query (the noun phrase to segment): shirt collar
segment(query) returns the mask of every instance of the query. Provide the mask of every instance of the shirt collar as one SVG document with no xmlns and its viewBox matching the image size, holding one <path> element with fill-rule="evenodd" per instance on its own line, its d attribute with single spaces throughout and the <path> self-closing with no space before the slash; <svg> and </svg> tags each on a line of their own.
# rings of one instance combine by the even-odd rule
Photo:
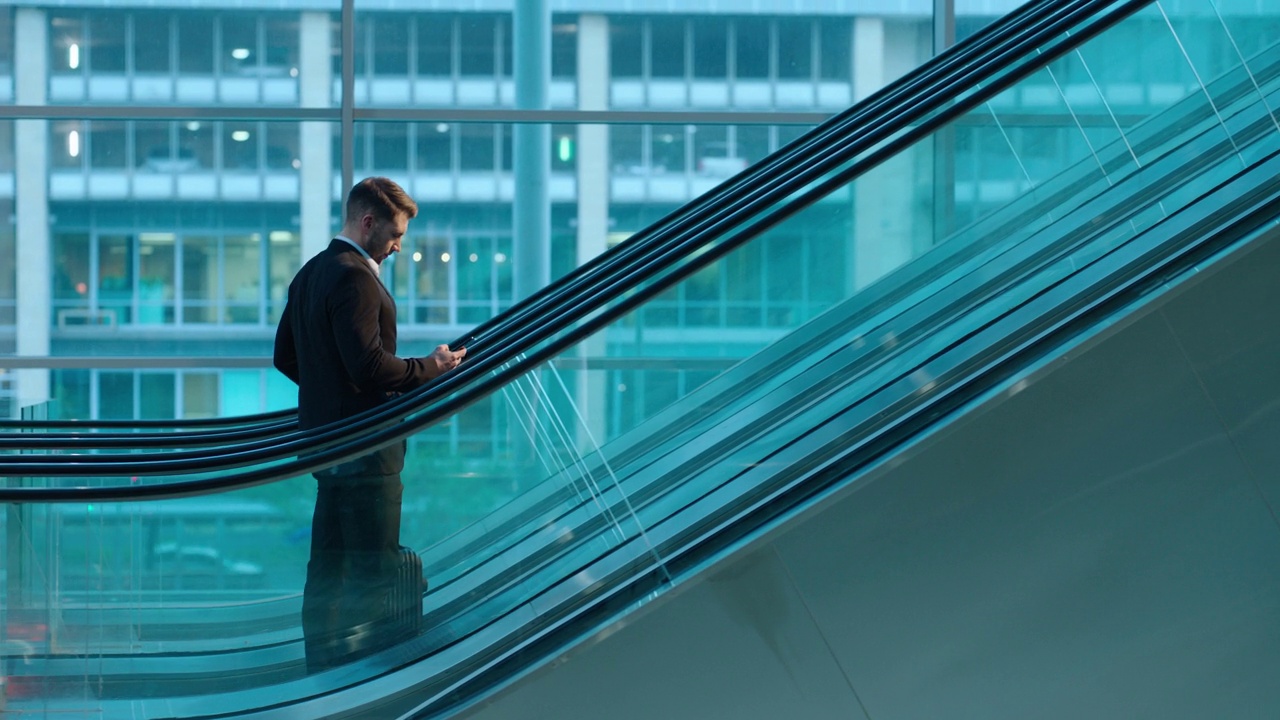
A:
<svg viewBox="0 0 1280 720">
<path fill-rule="evenodd" d="M 368 253 L 364 248 L 359 245 L 353 240 L 341 234 L 335 238 L 347 243 L 356 249 L 365 259 L 376 275 L 380 276 L 380 266 Z"/>
</svg>

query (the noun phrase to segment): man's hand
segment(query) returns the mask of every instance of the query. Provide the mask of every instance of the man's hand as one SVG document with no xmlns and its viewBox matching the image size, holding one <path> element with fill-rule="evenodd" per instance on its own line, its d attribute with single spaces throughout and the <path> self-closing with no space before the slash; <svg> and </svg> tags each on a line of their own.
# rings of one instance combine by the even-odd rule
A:
<svg viewBox="0 0 1280 720">
<path fill-rule="evenodd" d="M 434 368 L 436 377 L 455 368 L 461 363 L 467 352 L 465 347 L 452 352 L 448 345 L 443 344 L 436 347 L 432 353 L 425 358 L 426 363 Z"/>
</svg>

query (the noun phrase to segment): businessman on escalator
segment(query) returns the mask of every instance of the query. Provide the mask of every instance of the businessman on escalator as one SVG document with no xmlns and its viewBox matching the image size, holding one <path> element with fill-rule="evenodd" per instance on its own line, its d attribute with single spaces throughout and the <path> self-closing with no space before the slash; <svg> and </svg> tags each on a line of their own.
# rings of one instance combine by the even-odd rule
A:
<svg viewBox="0 0 1280 720">
<path fill-rule="evenodd" d="M 342 233 L 301 268 L 289 287 L 287 303 L 277 330 L 273 365 L 298 385 L 299 428 L 306 430 L 334 423 L 386 402 L 391 396 L 414 389 L 459 365 L 467 351 L 440 345 L 427 357 L 401 358 L 396 355 L 396 307 L 378 276 L 382 261 L 400 249 L 409 221 L 417 215 L 418 206 L 394 181 L 374 176 L 358 182 L 348 194 Z M 350 658 L 353 633 L 363 633 L 363 651 L 393 638 L 369 641 L 369 631 L 392 614 L 398 565 L 404 443 L 398 443 L 315 474 L 318 486 L 302 609 L 308 671 L 319 671 Z"/>
</svg>

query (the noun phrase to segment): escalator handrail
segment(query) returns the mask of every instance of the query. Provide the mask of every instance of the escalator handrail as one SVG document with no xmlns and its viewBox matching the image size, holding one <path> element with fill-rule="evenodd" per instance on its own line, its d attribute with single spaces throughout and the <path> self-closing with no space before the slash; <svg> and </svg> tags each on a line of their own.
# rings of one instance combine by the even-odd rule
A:
<svg viewBox="0 0 1280 720">
<path fill-rule="evenodd" d="M 875 123 L 896 112 L 907 97 L 937 94 L 938 89 L 929 83 L 946 76 L 954 66 L 972 62 L 972 56 L 988 51 L 1017 34 L 1022 25 L 1068 9 L 1084 14 L 1080 7 L 1111 4 L 1104 0 L 1078 0 L 1074 5 L 1056 0 L 1039 0 L 1022 5 L 1000 22 L 986 26 L 969 39 L 941 53 L 935 61 L 920 66 L 849 109 L 838 114 L 762 162 L 746 170 L 615 247 L 609 249 L 495 317 L 483 323 L 469 334 L 490 344 L 495 330 L 507 337 L 522 331 L 532 322 L 543 322 L 547 316 L 554 316 L 554 305 L 565 297 L 578 293 L 583 283 L 614 273 L 618 265 L 626 266 L 650 246 L 689 221 L 698 219 L 705 210 L 721 207 L 724 200 L 742 192 L 775 182 L 780 169 L 790 170 L 808 163 L 814 153 L 822 153 L 833 138 L 846 136 L 854 125 Z M 151 428 L 173 427 L 171 421 L 54 421 L 10 423 L 20 429 Z M 275 413 L 182 422 L 183 426 L 222 426 L 228 424 L 246 425 L 288 416 L 296 418 L 296 408 Z"/>
<path fill-rule="evenodd" d="M 942 109 L 939 113 L 876 150 L 753 225 L 621 301 L 609 309 L 588 308 L 594 314 L 582 324 L 518 361 L 507 355 L 485 354 L 422 389 L 436 398 L 461 389 L 413 419 L 396 416 L 367 421 L 361 428 L 321 429 L 316 433 L 326 441 L 340 431 L 347 439 L 301 458 L 237 474 L 152 485 L 135 485 L 124 487 L 26 488 L 0 488 L 0 501 L 66 502 L 87 500 L 148 499 L 188 496 L 260 484 L 309 472 L 367 453 L 395 442 L 489 395 L 530 368 L 538 366 L 747 241 L 779 223 L 951 120 L 990 98 L 1017 81 L 1148 4 L 1150 0 L 1128 0 L 1094 24 L 1074 32 L 1060 47 L 1039 51 L 1032 61 Z M 168 475 L 224 470 L 229 463 L 142 461 L 135 455 L 128 458 L 132 474 Z M 108 463 L 72 462 L 77 472 L 68 472 L 67 462 L 30 466 L 25 475 L 109 474 L 120 467 Z M 231 458 L 231 462 L 242 465 L 279 460 L 283 456 L 312 452 L 313 447 L 287 443 L 275 455 Z M 515 353 L 522 353 L 555 335 L 563 327 L 546 327 L 516 343 Z M 466 383 L 474 376 L 495 368 L 495 375 L 471 386 Z M 664 268 L 645 268 L 651 278 Z M 15 475 L 0 464 L 0 474 Z M 349 434 L 352 429 L 362 433 L 353 439 Z"/>
</svg>

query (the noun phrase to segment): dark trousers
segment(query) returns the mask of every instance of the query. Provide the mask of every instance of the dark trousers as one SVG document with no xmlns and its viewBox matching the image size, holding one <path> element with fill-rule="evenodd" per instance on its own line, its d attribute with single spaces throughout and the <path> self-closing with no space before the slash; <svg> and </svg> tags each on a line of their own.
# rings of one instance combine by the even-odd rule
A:
<svg viewBox="0 0 1280 720">
<path fill-rule="evenodd" d="M 388 616 L 399 558 L 399 539 L 403 487 L 398 473 L 392 475 L 318 478 L 318 493 L 313 517 L 311 550 L 304 589 L 302 615 L 308 670 L 314 672 L 353 659 L 383 647 L 386 639 L 378 636 L 379 623 Z"/>
</svg>

